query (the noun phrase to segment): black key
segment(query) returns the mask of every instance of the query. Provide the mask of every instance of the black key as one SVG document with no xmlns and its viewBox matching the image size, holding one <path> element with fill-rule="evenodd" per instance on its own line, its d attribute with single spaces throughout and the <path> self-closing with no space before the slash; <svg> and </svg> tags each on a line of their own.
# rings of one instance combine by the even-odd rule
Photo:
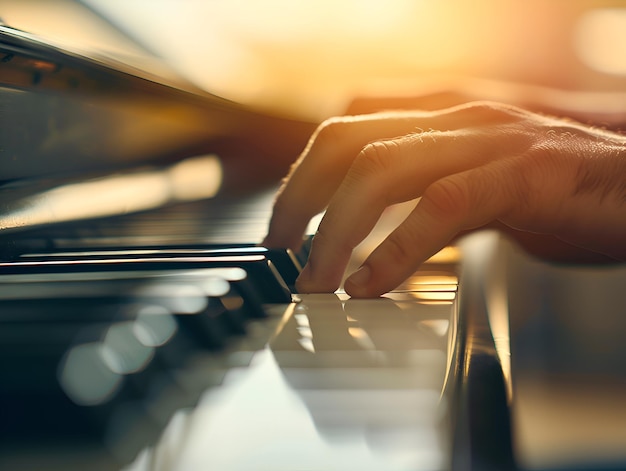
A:
<svg viewBox="0 0 626 471">
<path fill-rule="evenodd" d="M 86 249 L 71 251 L 25 254 L 21 256 L 21 260 L 28 261 L 61 261 L 84 260 L 124 259 L 139 258 L 162 258 L 195 257 L 199 256 L 210 257 L 255 256 L 262 255 L 272 262 L 289 288 L 293 287 L 302 267 L 296 255 L 289 249 L 270 249 L 260 246 L 240 244 L 236 246 L 196 245 L 169 247 L 136 247 L 118 248 L 111 250 L 96 249 L 92 250 Z"/>
<path fill-rule="evenodd" d="M 243 255 L 241 256 L 192 256 L 170 257 L 96 259 L 78 260 L 27 261 L 6 263 L 0 263 L 0 274 L 29 274 L 97 272 L 148 271 L 157 270 L 165 271 L 180 270 L 193 270 L 203 268 L 243 268 L 254 285 L 262 303 L 291 303 L 291 293 L 272 262 L 263 255 Z"/>
<path fill-rule="evenodd" d="M 0 367 L 4 379 L 0 388 L 0 396 L 3 406 L 3 423 L 0 434 L 3 439 L 44 436 L 54 430 L 55 436 L 73 436 L 101 440 L 106 428 L 106 419 L 120 403 L 136 400 L 140 397 L 137 390 L 129 386 L 129 375 L 115 370 L 110 365 L 139 366 L 134 374 L 138 374 L 148 366 L 151 358 L 151 350 L 146 347 L 133 358 L 128 355 L 133 346 L 129 345 L 125 355 L 120 352 L 106 355 L 102 341 L 110 329 L 124 324 L 95 323 L 91 325 L 71 325 L 66 323 L 58 325 L 56 330 L 44 325 L 3 326 L 3 348 L 11 348 L 10 352 L 2 352 L 3 363 Z M 72 330 L 74 342 L 66 343 L 61 332 Z M 20 327 L 24 328 L 21 336 L 11 335 L 18 333 Z M 30 343 L 26 341 L 27 330 L 30 330 Z M 40 343 L 47 338 L 42 334 L 48 334 L 48 339 L 45 344 Z M 7 346 L 6 340 L 12 341 Z"/>
<path fill-rule="evenodd" d="M 41 284 L 31 283 L 33 297 L 23 299 L 16 287 L 12 288 L 5 283 L 0 291 L 0 319 L 5 329 L 0 335 L 8 334 L 6 330 L 16 326 L 30 326 L 34 329 L 38 325 L 50 323 L 51 328 L 56 329 L 63 324 L 63 337 L 70 335 L 78 328 L 88 323 L 133 320 L 142 310 L 158 308 L 169 315 L 174 316 L 175 320 L 201 348 L 218 349 L 224 346 L 229 336 L 245 333 L 246 312 L 243 300 L 236 310 L 229 310 L 222 301 L 223 297 L 237 297 L 228 281 L 215 276 L 220 273 L 213 270 L 201 271 L 212 276 L 197 279 L 176 277 L 157 277 L 135 280 L 75 280 L 69 285 L 61 286 L 51 280 L 47 283 L 48 291 L 38 290 Z M 256 316 L 255 308 L 249 308 Z"/>
<path fill-rule="evenodd" d="M 39 430 L 43 435 L 88 437 L 101 443 L 111 431 L 111 417 L 118 416 L 117 409 L 126 408 L 133 419 L 117 425 L 115 435 L 122 436 L 137 428 L 139 422 L 151 430 L 159 430 L 175 410 L 197 399 L 201 391 L 182 391 L 168 368 L 182 368 L 187 356 L 193 353 L 198 343 L 191 341 L 190 332 L 199 333 L 199 329 L 176 329 L 171 321 L 194 316 L 172 316 L 167 309 L 155 304 L 133 304 L 107 298 L 20 300 L 0 302 L 3 327 L 0 331 L 0 355 L 3 359 L 0 370 L 3 381 L 0 385 L 0 404 L 11 405 L 11 410 L 3 414 L 3 424 L 0 436 L 35 438 Z M 146 414 L 146 403 L 160 396 L 169 389 L 167 407 L 159 400 L 161 423 L 155 424 L 151 414 Z M 144 436 L 140 445 L 145 446 L 149 437 Z"/>
</svg>

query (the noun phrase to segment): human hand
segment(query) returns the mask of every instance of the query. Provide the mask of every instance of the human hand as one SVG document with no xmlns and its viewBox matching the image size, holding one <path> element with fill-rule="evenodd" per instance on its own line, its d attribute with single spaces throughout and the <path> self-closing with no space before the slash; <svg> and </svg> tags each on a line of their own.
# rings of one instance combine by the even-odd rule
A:
<svg viewBox="0 0 626 471">
<path fill-rule="evenodd" d="M 457 234 L 495 223 L 515 231 L 546 234 L 587 250 L 626 261 L 626 138 L 617 134 L 491 102 L 478 102 L 433 112 L 394 112 L 330 119 L 318 128 L 278 194 L 265 245 L 297 248 L 310 218 L 327 208 L 314 239 L 309 261 L 297 282 L 299 292 L 334 291 L 339 285 L 354 247 L 366 237 L 387 205 L 422 197 L 413 212 L 370 254 L 359 270 L 347 279 L 344 286 L 347 293 L 356 297 L 378 296 L 394 288 L 415 271 L 419 265 L 450 242 Z"/>
</svg>

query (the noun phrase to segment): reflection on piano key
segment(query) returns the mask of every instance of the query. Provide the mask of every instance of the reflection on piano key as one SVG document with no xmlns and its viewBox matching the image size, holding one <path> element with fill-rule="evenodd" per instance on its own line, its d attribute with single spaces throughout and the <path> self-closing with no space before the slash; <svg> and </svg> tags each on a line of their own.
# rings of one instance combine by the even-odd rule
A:
<svg viewBox="0 0 626 471">
<path fill-rule="evenodd" d="M 450 448 L 449 398 L 444 388 L 452 354 L 448 346 L 455 332 L 455 300 L 436 306 L 421 304 L 404 293 L 393 293 L 389 299 L 351 300 L 342 295 L 302 295 L 302 302 L 288 308 L 267 346 L 255 354 L 249 365 L 228 369 L 221 385 L 207 389 L 197 409 L 185 415 L 185 443 L 174 446 L 180 434 L 164 435 L 156 447 L 140 456 L 127 470 L 172 469 L 198 470 L 207 468 L 225 470 L 337 470 L 354 469 L 383 471 L 394 470 L 448 469 Z M 167 466 L 156 458 L 162 456 L 168 449 Z"/>
</svg>

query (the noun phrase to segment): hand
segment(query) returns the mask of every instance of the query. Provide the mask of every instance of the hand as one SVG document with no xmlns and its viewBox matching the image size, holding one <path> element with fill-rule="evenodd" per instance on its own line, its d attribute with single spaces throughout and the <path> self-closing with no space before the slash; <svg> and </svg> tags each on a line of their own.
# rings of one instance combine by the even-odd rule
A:
<svg viewBox="0 0 626 471">
<path fill-rule="evenodd" d="M 311 217 L 327 208 L 314 240 L 309 260 L 297 283 L 299 292 L 333 292 L 339 285 L 353 248 L 368 235 L 386 206 L 422 197 L 413 212 L 367 258 L 360 269 L 345 281 L 346 293 L 356 297 L 378 296 L 394 288 L 415 271 L 419 265 L 450 242 L 459 233 L 495 223 L 511 230 L 545 234 L 617 260 L 626 260 L 626 138 L 620 135 L 553 118 L 542 116 L 510 106 L 486 102 L 478 102 L 433 112 L 394 112 L 330 119 L 318 128 L 278 194 L 265 245 L 298 248 L 303 233 Z"/>
</svg>

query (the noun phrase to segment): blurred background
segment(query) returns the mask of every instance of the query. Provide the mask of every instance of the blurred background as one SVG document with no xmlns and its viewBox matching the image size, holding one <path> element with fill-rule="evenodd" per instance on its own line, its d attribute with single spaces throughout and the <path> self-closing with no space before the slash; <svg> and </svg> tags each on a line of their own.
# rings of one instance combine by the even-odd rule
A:
<svg viewBox="0 0 626 471">
<path fill-rule="evenodd" d="M 354 95 L 424 94 L 434 89 L 468 86 L 468 82 L 459 83 L 459 78 L 504 81 L 573 90 L 600 91 L 625 91 L 626 83 L 626 2 L 619 0 L 385 0 L 266 0 L 262 1 L 244 0 L 132 0 L 0 0 L 0 17 L 8 24 L 93 52 L 97 51 L 133 62 L 146 55 L 157 56 L 184 77 L 215 94 L 266 109 L 318 120 L 343 111 Z"/>
</svg>

